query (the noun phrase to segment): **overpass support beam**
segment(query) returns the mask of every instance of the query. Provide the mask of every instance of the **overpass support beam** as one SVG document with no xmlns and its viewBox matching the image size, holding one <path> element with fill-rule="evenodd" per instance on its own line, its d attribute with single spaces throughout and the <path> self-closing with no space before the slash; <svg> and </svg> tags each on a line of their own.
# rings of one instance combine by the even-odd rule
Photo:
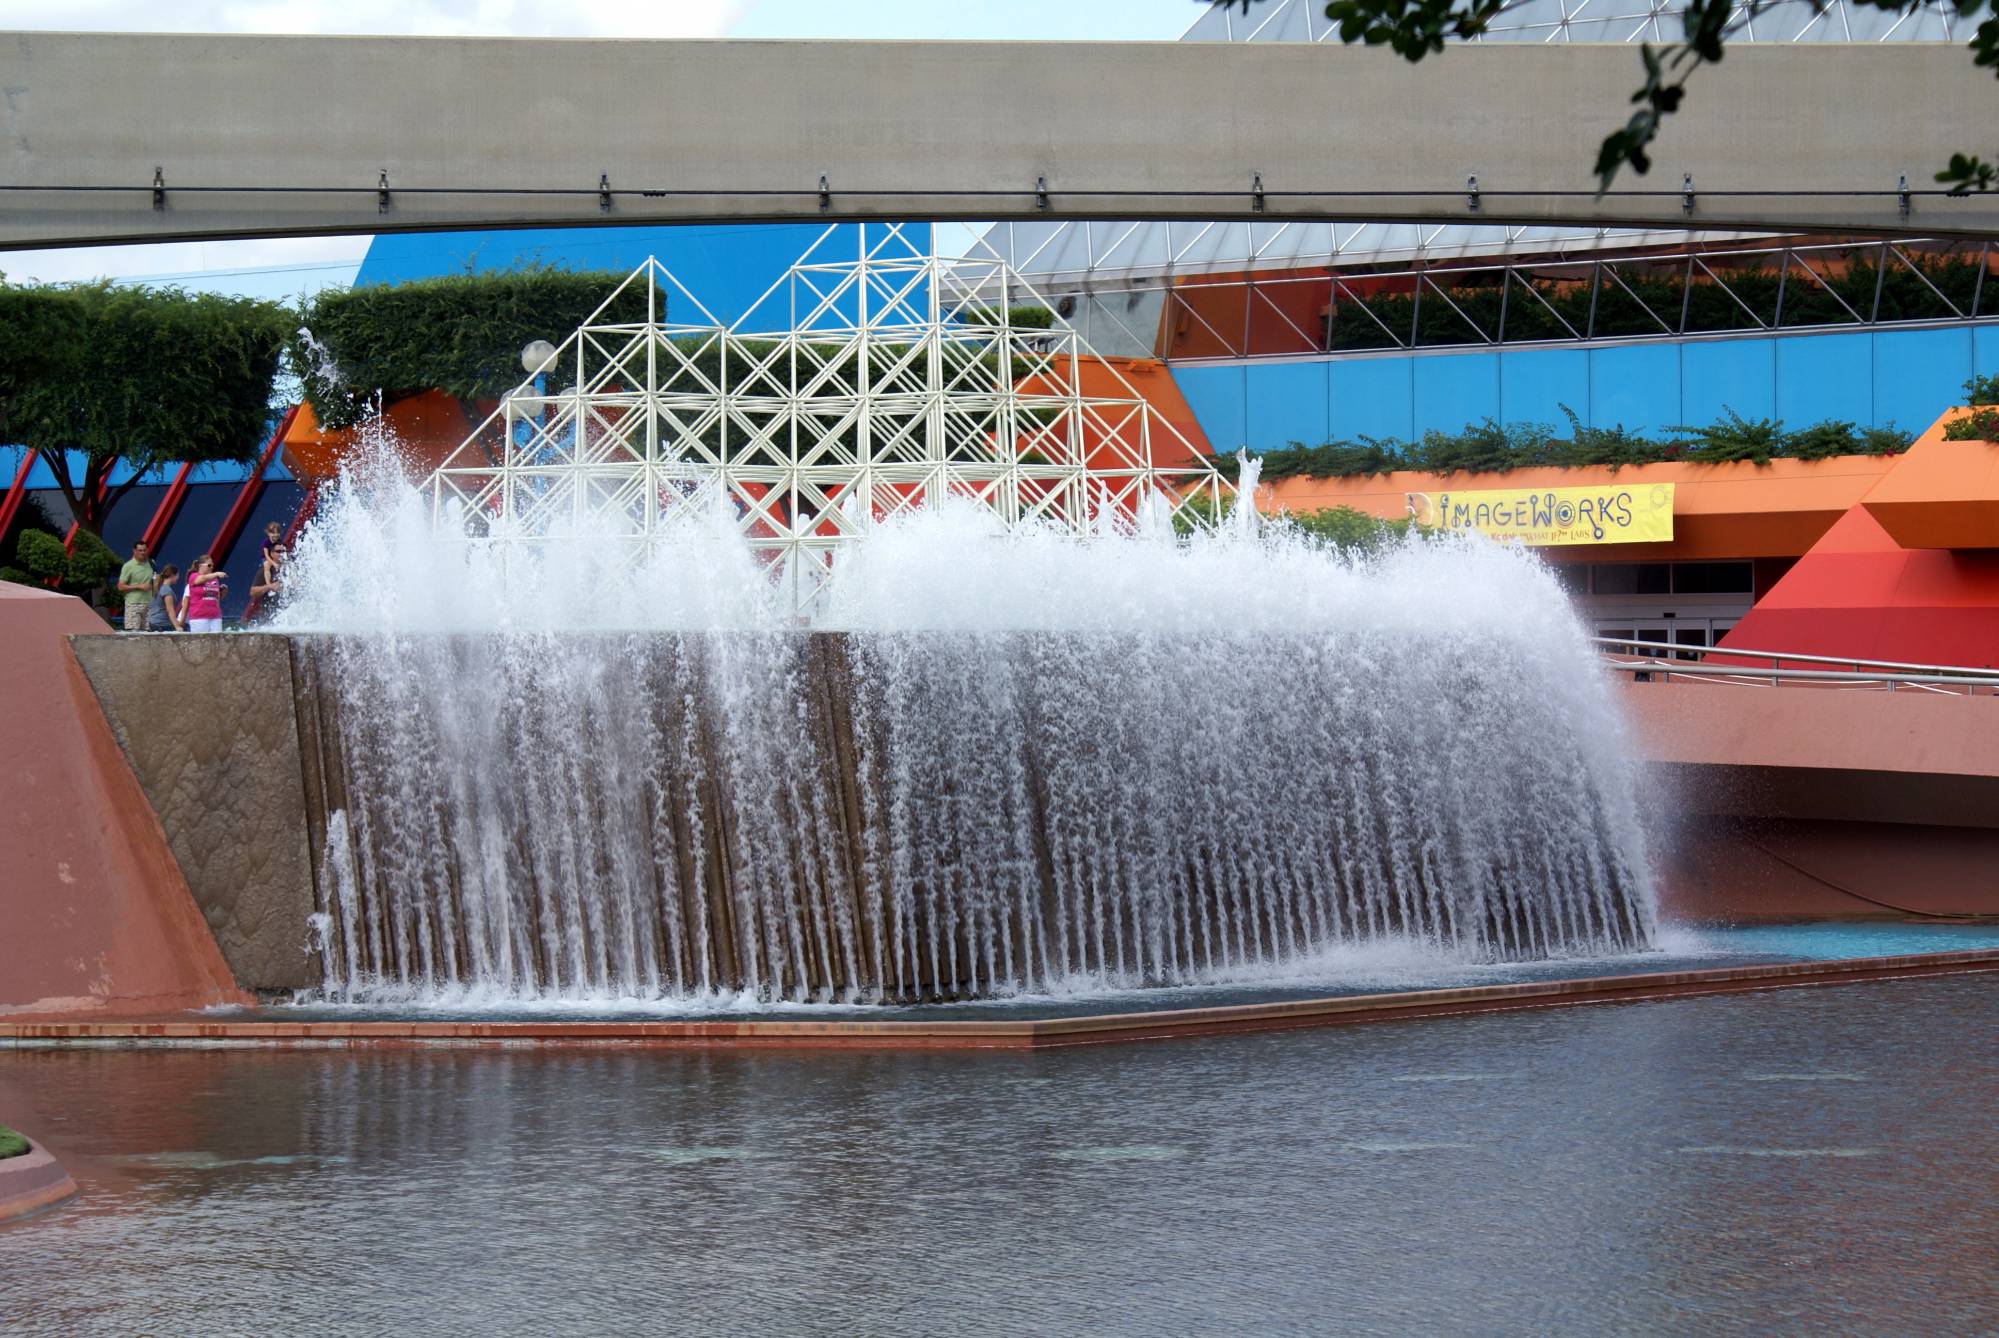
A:
<svg viewBox="0 0 1999 1338">
<path fill-rule="evenodd" d="M 0 248 L 192 238 L 747 219 L 961 218 L 1408 219 L 1999 236 L 1999 194 L 1953 200 L 1930 188 L 1930 176 L 1953 150 L 1986 150 L 1999 116 L 1999 84 L 1958 46 L 1921 44 L 1742 45 L 1701 75 L 1657 146 L 1654 171 L 1599 199 L 1589 169 L 1599 137 L 1625 119 L 1641 66 L 1629 45 L 1470 44 L 1412 66 L 1387 52 L 1323 44 L 616 41 L 3 33 L 0 48 Z"/>
</svg>

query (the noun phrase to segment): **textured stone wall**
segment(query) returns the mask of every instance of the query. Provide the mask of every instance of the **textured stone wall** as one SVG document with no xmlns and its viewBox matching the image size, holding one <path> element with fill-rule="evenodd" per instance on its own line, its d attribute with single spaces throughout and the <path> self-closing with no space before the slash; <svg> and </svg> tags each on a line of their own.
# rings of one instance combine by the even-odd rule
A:
<svg viewBox="0 0 1999 1338">
<path fill-rule="evenodd" d="M 305 945 L 315 902 L 289 648 L 281 635 L 234 634 L 124 635 L 73 638 L 73 650 L 168 837 L 172 851 L 239 984 L 247 989 L 290 989 L 319 984 L 321 967 Z"/>
</svg>

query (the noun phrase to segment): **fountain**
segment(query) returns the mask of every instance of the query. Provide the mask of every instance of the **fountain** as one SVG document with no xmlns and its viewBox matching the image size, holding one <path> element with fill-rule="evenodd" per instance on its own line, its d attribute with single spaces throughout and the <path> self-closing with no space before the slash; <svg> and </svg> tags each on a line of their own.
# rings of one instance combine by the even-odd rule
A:
<svg viewBox="0 0 1999 1338">
<path fill-rule="evenodd" d="M 772 304 L 801 316 L 784 329 L 664 325 L 655 289 L 675 282 L 650 262 L 619 290 L 645 320 L 594 317 L 541 364 L 551 386 L 524 420 L 514 396 L 428 479 L 404 480 L 383 449 L 349 474 L 301 542 L 279 624 L 293 638 L 327 999 L 350 1002 L 699 999 L 854 1002 L 976 997 L 1252 979 L 1346 945 L 1416 943 L 1472 962 L 1601 953 L 1649 946 L 1655 919 L 1628 773 L 1604 687 L 1563 596 L 1532 555 L 1471 539 L 1409 541 L 1360 559 L 1256 517 L 1254 460 L 1231 489 L 1128 383 L 1087 382 L 1075 332 L 1012 326 L 1019 279 L 1000 267 L 896 251 L 894 229 L 851 261 L 803 261 Z"/>
<path fill-rule="evenodd" d="M 416 492 L 351 486 L 305 543 L 286 620 L 300 685 L 321 877 L 326 997 L 361 1002 L 454 999 L 636 1000 L 745 993 L 766 1000 L 906 1000 L 1255 978 L 1332 945 L 1413 940 L 1477 961 L 1601 953 L 1648 945 L 1654 922 L 1629 780 L 1605 692 L 1560 592 L 1532 556 L 1478 541 L 1414 541 L 1359 560 L 1247 521 L 1188 536 L 1133 527 L 1084 538 L 952 504 L 887 520 L 839 558 L 823 609 L 799 627 L 715 498 L 633 569 L 592 568 L 570 544 L 500 562 L 429 530 Z"/>
</svg>

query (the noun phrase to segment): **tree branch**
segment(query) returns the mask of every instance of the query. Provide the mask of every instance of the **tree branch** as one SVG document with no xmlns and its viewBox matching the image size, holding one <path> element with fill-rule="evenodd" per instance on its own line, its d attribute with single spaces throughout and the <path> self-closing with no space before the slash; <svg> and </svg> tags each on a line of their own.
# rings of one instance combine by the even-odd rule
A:
<svg viewBox="0 0 1999 1338">
<path fill-rule="evenodd" d="M 1736 12 L 1733 0 L 1689 0 L 1682 14 L 1683 40 L 1661 47 L 1641 46 L 1646 78 L 1630 99 L 1638 107 L 1623 127 L 1603 139 L 1594 165 L 1600 199 L 1626 166 L 1642 176 L 1651 168 L 1650 148 L 1667 118 L 1682 106 L 1689 79 L 1701 66 L 1720 62 Z M 1387 45 L 1411 62 L 1444 50 L 1449 39 L 1468 40 L 1484 33 L 1511 0 L 1329 0 L 1324 13 L 1338 28 L 1341 42 Z M 1958 19 L 1968 22 L 1990 6 L 1992 13 L 1975 29 L 1968 45 L 1976 65 L 1999 71 L 1999 0 L 1953 0 Z M 1999 189 L 1999 166 L 1975 156 L 1956 152 L 1935 180 L 1952 186 L 1953 196 Z M 1923 10 L 1928 0 L 1850 0 L 1892 13 L 1907 15 Z M 1746 0 L 1740 18 L 1745 25 L 1767 10 L 1778 0 Z M 1210 0 L 1212 6 L 1250 13 L 1262 0 Z M 1810 0 L 1822 14 L 1833 0 Z"/>
<path fill-rule="evenodd" d="M 143 472 L 135 468 L 129 478 L 123 483 L 110 488 L 104 493 L 103 514 L 107 518 L 119 501 L 141 482 Z M 117 456 L 106 462 L 107 473 L 116 462 Z"/>
<path fill-rule="evenodd" d="M 66 451 L 58 448 L 34 447 L 35 453 L 48 467 L 69 507 L 73 519 L 82 524 L 83 511 L 80 497 L 70 479 Z"/>
</svg>

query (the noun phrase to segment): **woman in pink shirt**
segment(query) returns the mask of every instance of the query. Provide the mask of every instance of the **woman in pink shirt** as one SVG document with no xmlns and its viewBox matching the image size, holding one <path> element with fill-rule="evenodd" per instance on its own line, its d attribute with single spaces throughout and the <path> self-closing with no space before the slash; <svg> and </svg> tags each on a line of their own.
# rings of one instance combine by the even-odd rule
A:
<svg viewBox="0 0 1999 1338">
<path fill-rule="evenodd" d="M 189 630 L 193 632 L 220 632 L 222 628 L 221 597 L 225 590 L 224 581 L 226 573 L 214 570 L 213 559 L 205 553 L 193 562 L 186 586 L 185 614 Z"/>
</svg>

